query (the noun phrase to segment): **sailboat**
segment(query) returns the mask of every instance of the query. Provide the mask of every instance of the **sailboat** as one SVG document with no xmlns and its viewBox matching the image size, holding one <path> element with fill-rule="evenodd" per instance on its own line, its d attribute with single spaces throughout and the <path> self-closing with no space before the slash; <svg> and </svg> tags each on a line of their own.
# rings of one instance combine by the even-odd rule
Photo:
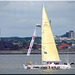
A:
<svg viewBox="0 0 75 75">
<path fill-rule="evenodd" d="M 28 64 L 23 64 L 25 70 L 26 69 L 70 69 L 71 67 L 69 63 L 67 64 L 59 64 L 60 60 L 58 52 L 56 46 L 54 38 L 52 32 L 48 18 L 46 13 L 44 5 L 43 4 L 42 18 L 42 27 L 41 25 L 42 29 L 42 46 L 41 50 L 42 56 L 42 63 L 40 64 L 32 64 L 26 65 Z"/>
<path fill-rule="evenodd" d="M 28 57 L 30 55 L 31 49 L 32 49 L 35 38 L 36 33 L 36 29 L 35 28 L 34 33 L 30 44 L 27 54 Z"/>
</svg>

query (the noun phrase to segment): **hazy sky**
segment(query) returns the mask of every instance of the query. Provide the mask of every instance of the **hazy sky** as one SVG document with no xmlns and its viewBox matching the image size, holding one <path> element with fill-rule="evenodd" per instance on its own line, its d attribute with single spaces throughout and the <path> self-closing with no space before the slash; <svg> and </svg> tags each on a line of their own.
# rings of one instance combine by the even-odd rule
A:
<svg viewBox="0 0 75 75">
<path fill-rule="evenodd" d="M 4 37 L 11 37 L 15 36 L 22 37 L 27 37 L 32 36 L 35 28 L 35 26 L 37 23 L 40 24 L 42 23 L 42 4 L 46 5 L 45 6 L 45 10 L 46 8 L 47 15 L 49 19 L 50 21 L 51 19 L 51 24 L 53 35 L 60 35 L 64 34 L 70 30 L 74 30 L 75 32 L 75 1 L 0 1 L 0 22 L 1 36 Z M 35 36 L 41 36 L 41 28 L 37 28 L 37 35 Z"/>
</svg>

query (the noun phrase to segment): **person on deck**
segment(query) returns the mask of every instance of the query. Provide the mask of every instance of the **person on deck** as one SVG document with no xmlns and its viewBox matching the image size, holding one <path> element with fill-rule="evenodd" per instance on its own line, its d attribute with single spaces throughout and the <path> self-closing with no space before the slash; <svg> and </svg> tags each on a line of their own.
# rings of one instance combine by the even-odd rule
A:
<svg viewBox="0 0 75 75">
<path fill-rule="evenodd" d="M 31 65 L 32 63 L 30 60 L 29 64 Z"/>
</svg>

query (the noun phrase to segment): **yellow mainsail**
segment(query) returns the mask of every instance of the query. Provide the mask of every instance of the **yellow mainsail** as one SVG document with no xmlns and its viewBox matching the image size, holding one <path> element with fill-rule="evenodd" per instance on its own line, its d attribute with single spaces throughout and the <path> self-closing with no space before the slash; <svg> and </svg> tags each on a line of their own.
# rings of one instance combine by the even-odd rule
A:
<svg viewBox="0 0 75 75">
<path fill-rule="evenodd" d="M 43 8 L 42 21 L 42 61 L 60 61 L 58 53 L 55 42 L 52 32 L 49 22 L 45 9 L 43 4 Z"/>
</svg>

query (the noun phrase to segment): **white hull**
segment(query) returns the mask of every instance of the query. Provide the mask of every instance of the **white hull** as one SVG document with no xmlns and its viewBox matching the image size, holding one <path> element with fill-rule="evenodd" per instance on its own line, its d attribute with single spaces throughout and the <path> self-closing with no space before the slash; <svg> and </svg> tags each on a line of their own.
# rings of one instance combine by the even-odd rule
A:
<svg viewBox="0 0 75 75">
<path fill-rule="evenodd" d="M 68 63 L 67 65 L 63 64 L 44 64 L 46 65 L 42 64 L 37 65 L 39 64 L 35 65 L 37 64 L 29 65 L 27 65 L 23 64 L 25 70 L 26 69 L 51 69 L 55 70 L 56 68 L 56 70 L 63 69 L 71 69 L 71 67 Z"/>
</svg>

